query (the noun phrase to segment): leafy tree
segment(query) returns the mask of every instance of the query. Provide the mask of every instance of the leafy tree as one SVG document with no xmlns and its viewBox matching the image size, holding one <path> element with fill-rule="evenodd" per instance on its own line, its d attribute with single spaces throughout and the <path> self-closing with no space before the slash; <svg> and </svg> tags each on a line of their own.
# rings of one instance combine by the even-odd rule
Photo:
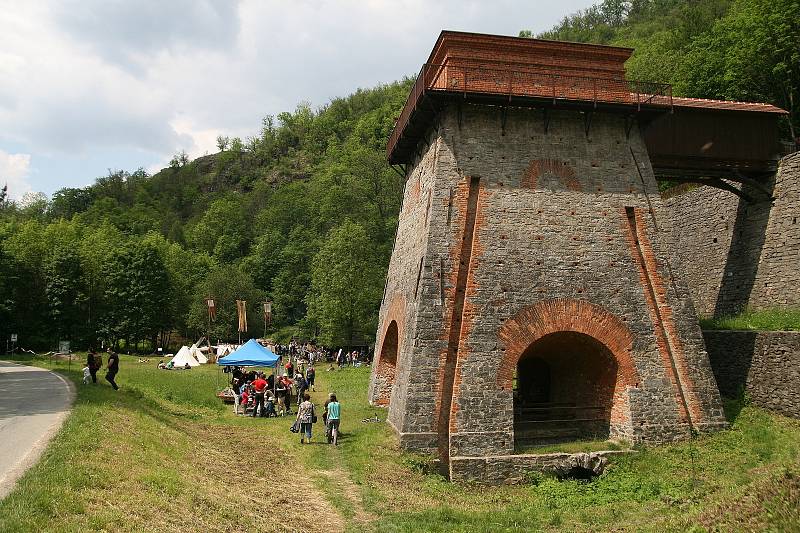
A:
<svg viewBox="0 0 800 533">
<path fill-rule="evenodd" d="M 693 40 L 681 65 L 681 76 L 676 88 L 681 92 L 701 97 L 772 102 L 790 111 L 789 125 L 792 138 L 797 136 L 795 126 L 800 115 L 797 103 L 800 99 L 800 4 L 795 0 L 737 0 L 726 15 L 716 22 L 709 30 Z"/>
<path fill-rule="evenodd" d="M 15 312 L 16 304 L 14 297 L 15 295 L 14 287 L 17 280 L 17 275 L 16 266 L 12 257 L 6 253 L 4 249 L 2 232 L 0 232 L 0 341 L 4 345 L 0 348 L 5 350 L 5 343 L 9 338 L 10 334 L 16 332 Z"/>
<path fill-rule="evenodd" d="M 320 327 L 320 339 L 327 344 L 343 343 L 350 346 L 361 336 L 371 336 L 377 326 L 376 313 L 383 285 L 384 269 L 376 260 L 369 238 L 361 226 L 348 220 L 330 232 L 324 245 L 315 256 L 313 260 L 311 290 L 308 295 L 308 317 Z"/>
<path fill-rule="evenodd" d="M 132 244 L 115 251 L 110 260 L 103 265 L 106 308 L 102 320 L 104 337 L 113 343 L 125 339 L 130 347 L 142 340 L 148 340 L 154 348 L 157 343 L 158 333 L 169 324 L 169 310 L 168 299 L 170 291 L 169 275 L 163 261 L 156 247 L 148 243 L 141 242 Z"/>
<path fill-rule="evenodd" d="M 241 202 L 233 197 L 223 197 L 212 202 L 208 209 L 194 227 L 191 228 L 187 236 L 190 243 L 194 248 L 211 254 L 223 261 L 230 261 L 240 258 L 246 254 L 249 233 Z"/>
<path fill-rule="evenodd" d="M 83 327 L 86 323 L 85 306 L 87 299 L 82 290 L 82 275 L 80 258 L 77 250 L 71 246 L 60 246 L 55 250 L 45 266 L 46 294 L 56 340 L 61 339 L 76 341 L 85 341 Z"/>
<path fill-rule="evenodd" d="M 54 193 L 50 203 L 48 214 L 51 219 L 56 219 L 61 218 L 70 219 L 76 214 L 87 210 L 91 205 L 94 198 L 94 194 L 92 188 L 62 188 Z"/>
</svg>

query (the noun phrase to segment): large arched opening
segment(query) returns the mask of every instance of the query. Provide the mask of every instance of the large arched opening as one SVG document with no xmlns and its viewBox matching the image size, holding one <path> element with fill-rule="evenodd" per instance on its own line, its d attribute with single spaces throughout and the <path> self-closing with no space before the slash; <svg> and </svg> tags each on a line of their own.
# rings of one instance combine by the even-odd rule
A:
<svg viewBox="0 0 800 533">
<path fill-rule="evenodd" d="M 379 356 L 376 377 L 376 393 L 374 403 L 380 406 L 388 406 L 390 402 L 393 387 L 395 382 L 398 352 L 399 348 L 399 334 L 397 322 L 392 320 L 387 328 L 383 338 L 381 349 Z"/>
<path fill-rule="evenodd" d="M 631 435 L 632 428 L 628 390 L 639 385 L 638 371 L 632 357 L 633 337 L 624 322 L 603 308 L 585 301 L 568 299 L 555 299 L 542 301 L 522 309 L 503 324 L 499 331 L 504 353 L 497 375 L 497 384 L 501 391 L 507 391 L 509 400 L 513 401 L 515 444 L 523 446 L 590 438 L 617 438 Z"/>
<path fill-rule="evenodd" d="M 589 439 L 609 439 L 618 370 L 615 358 L 609 349 L 598 340 L 588 335 L 572 331 L 563 331 L 546 335 L 532 343 L 522 354 L 517 363 L 514 391 L 514 423 L 515 445 L 521 446 Z"/>
</svg>

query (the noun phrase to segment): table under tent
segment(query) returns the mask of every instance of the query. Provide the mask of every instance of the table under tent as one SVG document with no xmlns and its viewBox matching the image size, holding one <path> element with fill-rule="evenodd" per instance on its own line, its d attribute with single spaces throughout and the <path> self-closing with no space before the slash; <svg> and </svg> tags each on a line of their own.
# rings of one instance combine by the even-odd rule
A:
<svg viewBox="0 0 800 533">
<path fill-rule="evenodd" d="M 275 370 L 276 369 L 280 358 L 268 348 L 261 345 L 254 339 L 250 340 L 230 354 L 217 360 L 217 364 L 222 367 L 248 367 L 269 368 L 273 370 L 273 393 L 275 380 L 277 377 Z M 228 404 L 234 402 L 233 392 L 230 388 L 216 395 Z"/>
</svg>

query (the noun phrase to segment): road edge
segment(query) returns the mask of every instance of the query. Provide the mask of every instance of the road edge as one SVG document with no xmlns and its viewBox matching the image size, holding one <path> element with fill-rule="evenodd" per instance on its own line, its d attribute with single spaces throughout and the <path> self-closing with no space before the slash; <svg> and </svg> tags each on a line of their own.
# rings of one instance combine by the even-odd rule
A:
<svg viewBox="0 0 800 533">
<path fill-rule="evenodd" d="M 2 360 L 2 362 L 46 371 L 58 378 L 67 388 L 68 408 L 58 414 L 50 426 L 13 468 L 0 478 L 0 501 L 4 500 L 14 489 L 18 480 L 32 467 L 38 462 L 52 439 L 60 430 L 64 422 L 71 413 L 77 394 L 75 385 L 68 379 L 56 372 L 45 368 L 22 364 L 12 361 Z"/>
</svg>

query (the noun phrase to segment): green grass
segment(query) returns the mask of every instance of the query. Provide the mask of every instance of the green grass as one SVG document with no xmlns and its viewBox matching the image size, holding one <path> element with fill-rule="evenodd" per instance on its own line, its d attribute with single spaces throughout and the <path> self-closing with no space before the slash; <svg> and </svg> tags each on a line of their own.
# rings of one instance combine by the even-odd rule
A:
<svg viewBox="0 0 800 533">
<path fill-rule="evenodd" d="M 617 451 L 627 449 L 631 447 L 625 443 L 606 440 L 581 440 L 547 445 L 527 446 L 518 446 L 515 452 L 525 454 L 573 453 L 605 451 Z"/>
<path fill-rule="evenodd" d="M 118 394 L 104 383 L 92 386 L 77 385 L 78 397 L 73 412 L 38 464 L 22 478 L 15 491 L 0 503 L 0 531 L 228 531 L 232 530 L 375 531 L 450 531 L 613 530 L 797 530 L 800 524 L 800 423 L 735 401 L 725 406 L 732 422 L 731 430 L 676 444 L 643 449 L 634 454 L 614 457 L 606 473 L 590 482 L 560 481 L 544 476 L 531 476 L 529 485 L 493 487 L 451 484 L 431 470 L 427 458 L 401 453 L 386 423 L 362 423 L 362 419 L 386 413 L 366 403 L 367 368 L 318 373 L 314 402 L 321 403 L 329 391 L 336 392 L 343 405 L 342 440 L 336 448 L 321 443 L 320 425 L 315 426 L 315 444 L 300 446 L 298 437 L 288 431 L 290 419 L 257 419 L 237 417 L 213 395 L 226 378 L 210 364 L 190 371 L 164 371 L 122 356 Z M 297 501 L 304 500 L 314 509 L 311 520 L 299 527 Z M 79 364 L 66 371 L 67 362 L 55 361 L 51 366 L 80 383 Z M 574 443 L 564 450 L 585 450 L 604 443 Z M 47 367 L 52 363 L 38 358 L 31 363 Z"/>
<path fill-rule="evenodd" d="M 735 316 L 715 318 L 700 318 L 701 329 L 716 330 L 756 330 L 779 331 L 800 331 L 800 310 L 796 309 L 773 309 L 775 310 L 753 311 L 747 310 Z"/>
</svg>

